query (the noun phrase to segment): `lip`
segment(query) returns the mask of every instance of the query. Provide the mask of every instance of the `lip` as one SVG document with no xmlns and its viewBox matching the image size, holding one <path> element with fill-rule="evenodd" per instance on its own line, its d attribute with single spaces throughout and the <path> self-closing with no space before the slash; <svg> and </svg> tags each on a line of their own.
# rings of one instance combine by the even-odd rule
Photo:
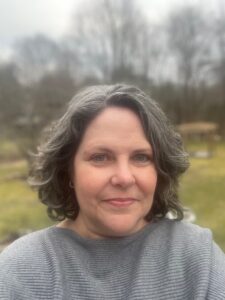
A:
<svg viewBox="0 0 225 300">
<path fill-rule="evenodd" d="M 110 205 L 114 206 L 115 207 L 127 207 L 131 205 L 138 200 L 135 199 L 133 198 L 112 198 L 104 200 L 104 201 Z"/>
</svg>

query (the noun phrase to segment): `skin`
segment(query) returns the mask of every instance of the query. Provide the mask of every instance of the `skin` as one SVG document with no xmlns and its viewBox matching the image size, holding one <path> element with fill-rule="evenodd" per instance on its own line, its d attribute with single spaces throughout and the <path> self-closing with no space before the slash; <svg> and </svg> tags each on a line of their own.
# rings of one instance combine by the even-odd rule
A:
<svg viewBox="0 0 225 300">
<path fill-rule="evenodd" d="M 77 219 L 74 221 L 68 220 L 63 222 L 58 226 L 69 228 L 73 230 L 83 237 L 97 239 L 108 237 L 118 237 L 130 235 L 142 229 L 147 223 L 144 218 L 150 210 L 152 206 L 157 180 L 157 173 L 152 158 L 152 147 L 146 138 L 140 121 L 137 115 L 131 109 L 115 107 L 109 107 L 102 112 L 90 123 L 85 132 L 82 140 L 74 157 L 73 170 L 73 182 L 74 188 L 80 209 Z"/>
</svg>

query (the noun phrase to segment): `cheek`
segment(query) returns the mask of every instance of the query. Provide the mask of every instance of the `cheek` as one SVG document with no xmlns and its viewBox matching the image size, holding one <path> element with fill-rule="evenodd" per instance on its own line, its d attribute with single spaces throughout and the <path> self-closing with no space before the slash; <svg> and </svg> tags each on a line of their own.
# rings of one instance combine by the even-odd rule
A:
<svg viewBox="0 0 225 300">
<path fill-rule="evenodd" d="M 93 170 L 89 167 L 88 167 L 84 165 L 79 167 L 74 172 L 74 181 L 73 179 L 75 189 L 77 192 L 77 197 L 89 197 L 89 198 L 96 195 L 101 192 L 103 188 L 104 188 L 108 181 L 108 179 L 105 173 L 97 170 Z"/>
<path fill-rule="evenodd" d="M 155 169 L 142 174 L 139 179 L 139 183 L 141 186 L 143 191 L 145 191 L 147 193 L 151 193 L 151 194 L 155 192 L 155 190 L 157 182 L 157 174 L 155 170 Z"/>
</svg>

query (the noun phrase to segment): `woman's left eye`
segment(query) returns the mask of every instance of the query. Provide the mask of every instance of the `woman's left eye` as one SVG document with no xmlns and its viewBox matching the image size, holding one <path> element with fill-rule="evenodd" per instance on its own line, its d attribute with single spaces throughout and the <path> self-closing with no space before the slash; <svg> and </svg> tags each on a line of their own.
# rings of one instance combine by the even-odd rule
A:
<svg viewBox="0 0 225 300">
<path fill-rule="evenodd" d="M 147 162 L 151 161 L 151 159 L 150 155 L 144 154 L 137 154 L 134 156 L 134 160 L 140 162 Z"/>
</svg>

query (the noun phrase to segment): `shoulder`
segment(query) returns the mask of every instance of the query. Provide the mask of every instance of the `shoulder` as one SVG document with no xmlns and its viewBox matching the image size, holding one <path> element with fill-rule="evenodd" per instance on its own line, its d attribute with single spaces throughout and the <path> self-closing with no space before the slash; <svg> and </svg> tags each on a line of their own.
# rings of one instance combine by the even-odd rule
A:
<svg viewBox="0 0 225 300">
<path fill-rule="evenodd" d="M 155 234 L 159 239 L 164 240 L 173 244 L 174 245 L 178 245 L 188 247 L 189 244 L 193 250 L 193 246 L 197 247 L 196 248 L 200 247 L 204 244 L 210 246 L 213 240 L 212 233 L 210 229 L 201 227 L 195 224 L 189 223 L 185 221 L 180 221 L 167 219 L 163 219 L 156 222 L 155 226 L 156 226 Z"/>
<path fill-rule="evenodd" d="M 55 258 L 53 243 L 54 237 L 49 233 L 52 231 L 47 228 L 26 235 L 16 240 L 6 248 L 3 251 L 0 255 L 0 295 L 4 295 L 3 299 L 37 299 L 34 296 L 36 292 L 40 291 L 45 284 L 46 279 L 52 281 L 54 276 L 52 269 L 55 264 L 56 256 Z"/>
<path fill-rule="evenodd" d="M 21 237 L 17 239 L 4 249 L 0 255 L 0 257 L 5 253 L 11 251 L 12 251 L 18 248 L 18 249 L 22 247 L 28 247 L 34 243 L 39 243 L 39 241 L 43 239 L 47 232 L 48 232 L 49 228 L 46 228 L 39 230 L 26 234 Z"/>
<path fill-rule="evenodd" d="M 177 251 L 181 251 L 186 257 L 190 259 L 191 258 L 193 262 L 197 260 L 203 264 L 209 264 L 212 254 L 212 249 L 214 244 L 213 237 L 211 230 L 207 228 L 204 228 L 195 224 L 189 223 L 185 221 L 176 221 L 168 220 L 165 225 L 167 225 L 167 233 L 171 240 L 172 245 L 170 246 L 177 249 Z"/>
<path fill-rule="evenodd" d="M 164 219 L 159 221 L 154 225 L 154 229 L 148 237 L 148 246 L 154 249 L 154 258 L 157 259 L 157 264 L 161 264 L 166 267 L 170 275 L 170 281 L 173 275 L 176 279 L 185 278 L 185 282 L 189 282 L 193 291 L 197 287 L 205 293 L 204 299 L 225 299 L 225 289 L 224 285 L 225 281 L 225 255 L 218 245 L 214 242 L 211 230 L 183 221 L 179 221 Z"/>
<path fill-rule="evenodd" d="M 37 265 L 44 255 L 44 249 L 46 248 L 46 244 L 48 235 L 48 228 L 34 232 L 30 233 L 18 239 L 4 249 L 0 255 L 0 275 L 3 269 L 9 272 L 11 269 L 18 270 L 29 264 L 29 262 L 35 263 L 37 259 Z"/>
<path fill-rule="evenodd" d="M 204 228 L 196 224 L 193 224 L 182 220 L 182 221 L 167 220 L 166 223 L 170 232 L 178 242 L 180 240 L 183 242 L 187 242 L 194 243 L 198 244 L 204 241 L 204 243 L 211 243 L 213 239 L 211 230 L 207 228 Z"/>
<path fill-rule="evenodd" d="M 215 243 L 213 240 L 212 232 L 209 229 L 200 227 L 200 226 L 183 221 L 178 221 L 166 219 L 158 221 L 155 225 L 155 229 L 149 236 L 149 243 L 154 244 L 154 248 L 158 251 L 159 250 L 167 259 L 171 259 L 177 262 L 178 261 L 183 264 L 193 265 L 193 267 L 201 268 L 209 271 L 214 249 Z"/>
</svg>

